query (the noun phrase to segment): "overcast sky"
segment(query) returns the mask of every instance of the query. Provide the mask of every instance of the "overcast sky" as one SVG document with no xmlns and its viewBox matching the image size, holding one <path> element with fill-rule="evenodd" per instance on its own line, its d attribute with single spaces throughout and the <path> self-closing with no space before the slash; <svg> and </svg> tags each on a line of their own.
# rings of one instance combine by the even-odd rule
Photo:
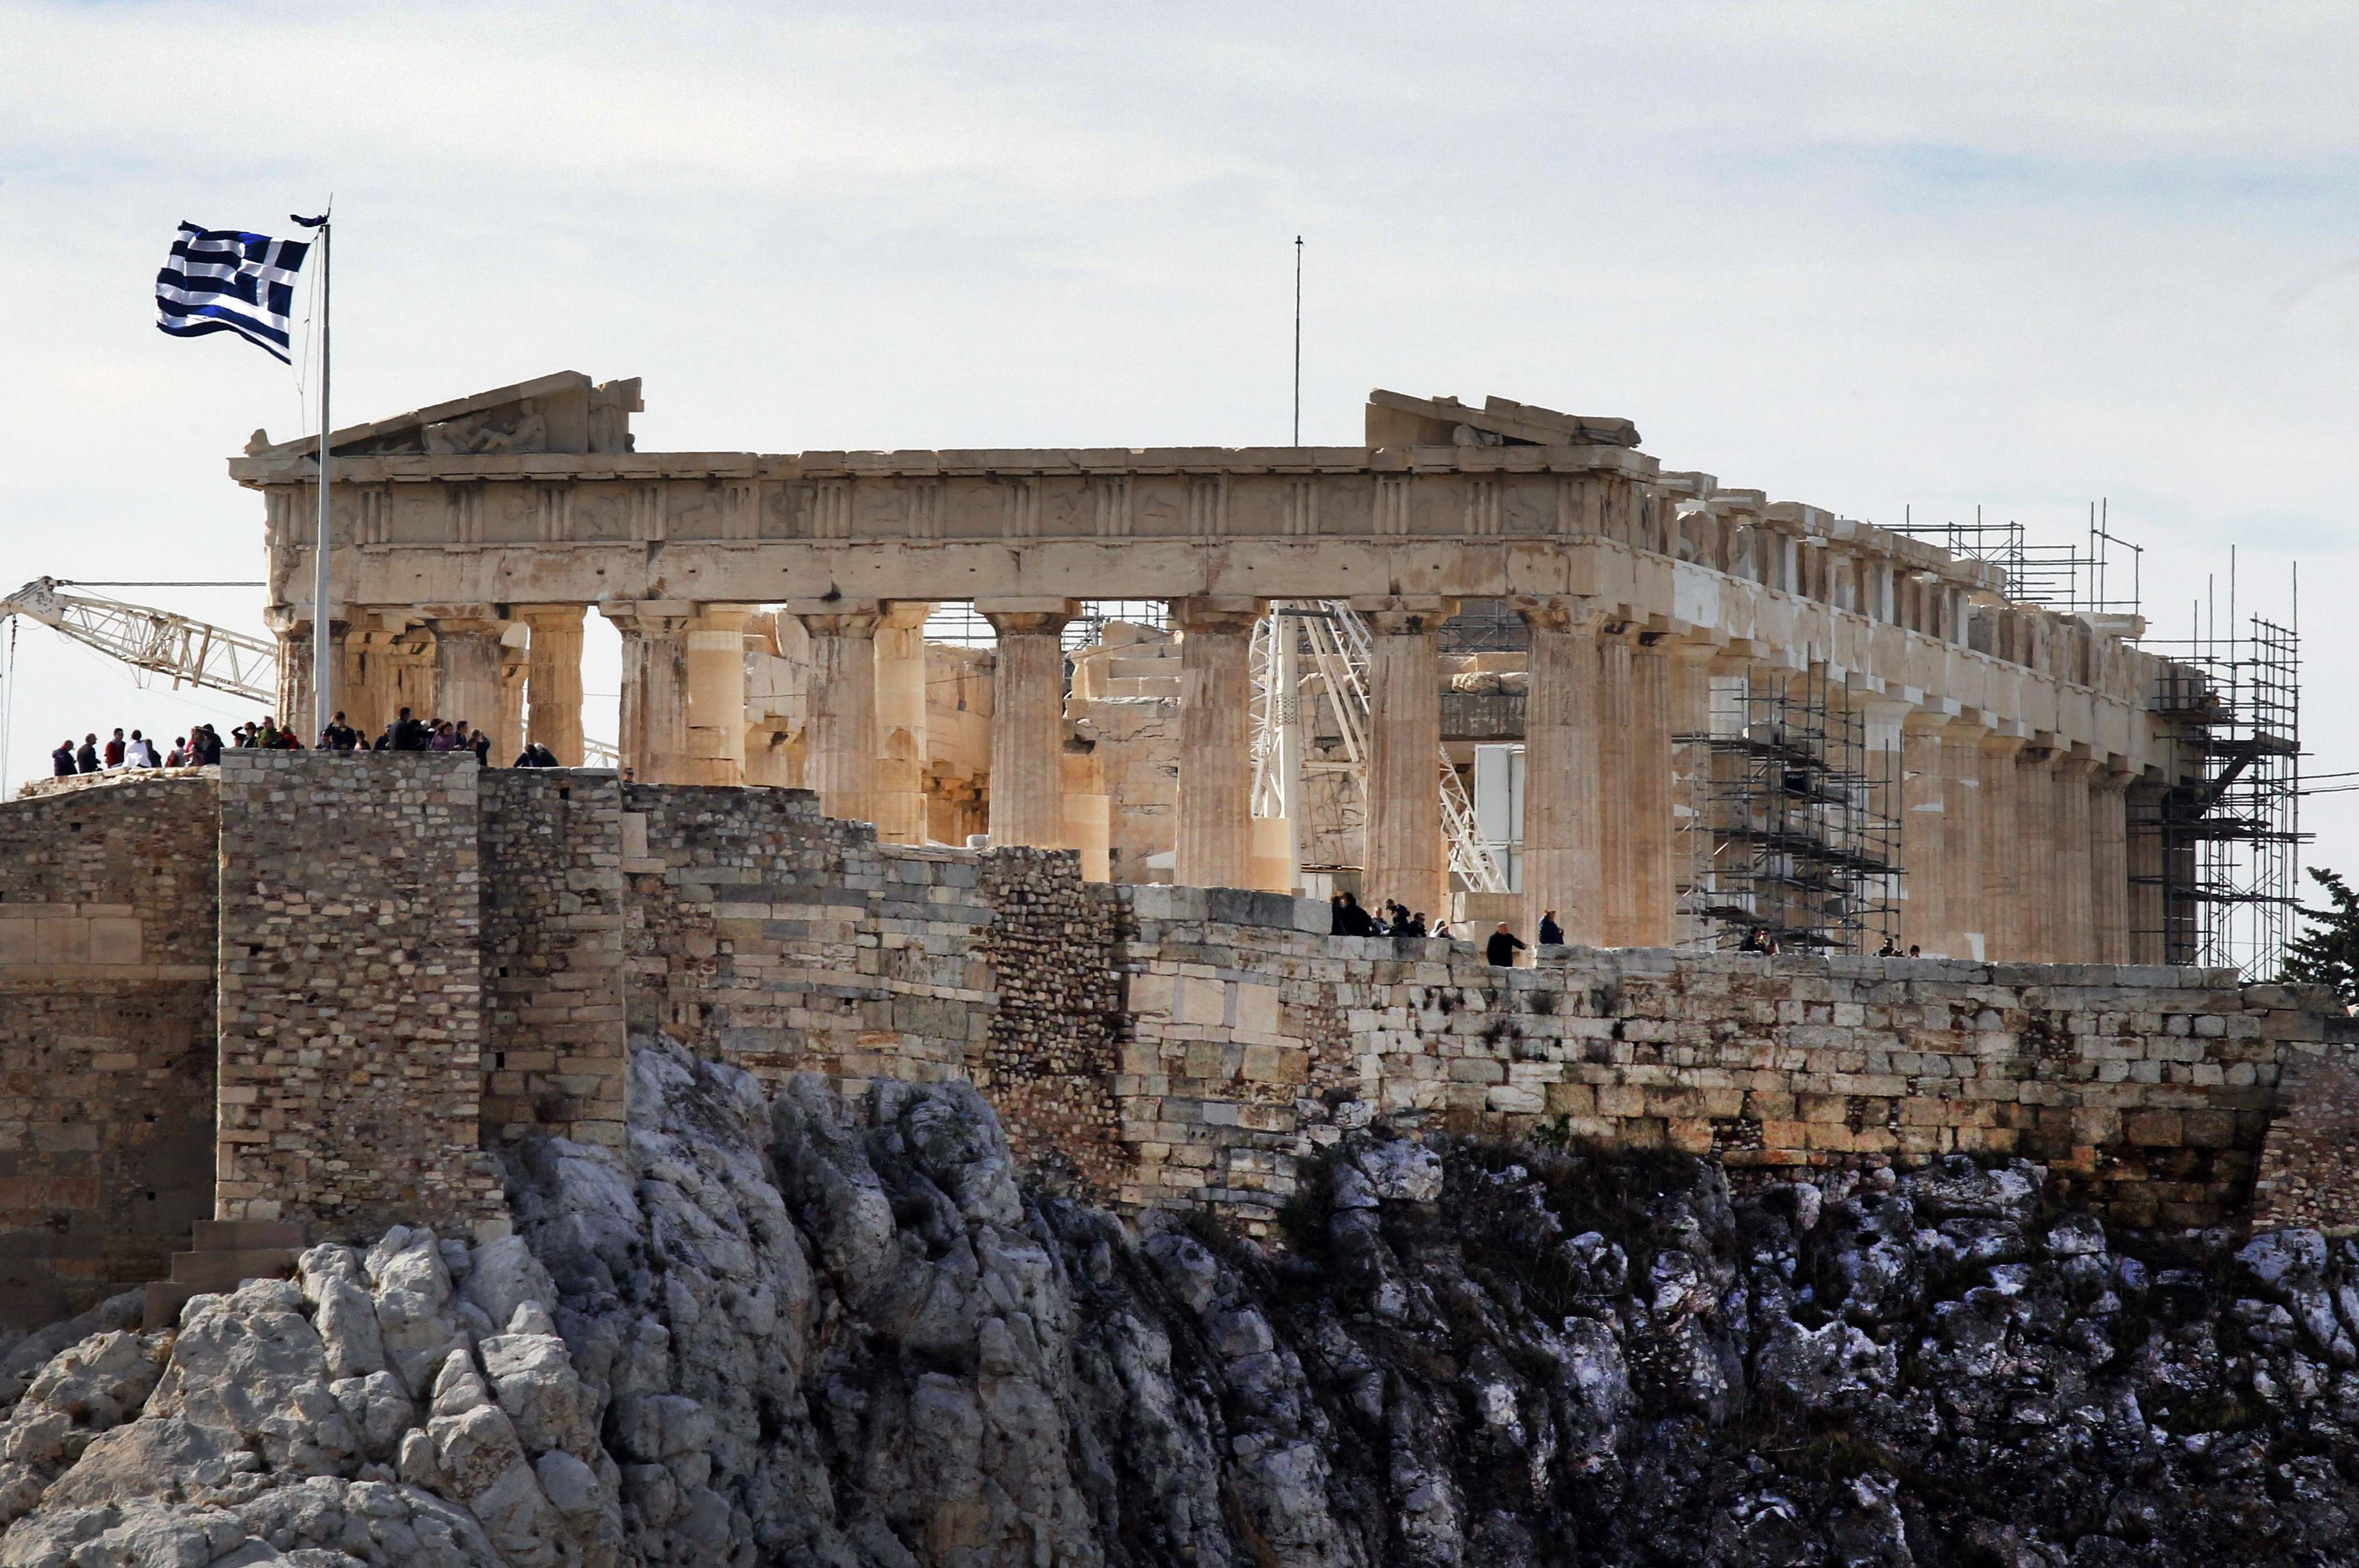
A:
<svg viewBox="0 0 2359 1568">
<path fill-rule="evenodd" d="M 32 5 L 0 2 L 0 540 L 12 579 L 258 577 L 261 506 L 222 466 L 257 425 L 282 438 L 309 428 L 291 374 L 228 337 L 176 342 L 152 327 L 151 281 L 178 221 L 270 231 L 335 195 L 339 424 L 562 369 L 646 378 L 642 450 L 1282 442 L 1288 434 L 1292 238 L 1307 237 L 1303 439 L 1354 443 L 1368 387 L 1514 398 L 1634 419 L 1663 463 L 1869 519 L 2017 517 L 2047 540 L 2076 538 L 2094 498 L 2145 553 L 2147 612 L 2172 637 L 2237 546 L 2243 606 L 2286 615 L 2289 565 L 2302 562 L 2310 769 L 2355 769 L 2348 606 L 2359 591 L 2340 491 L 2359 400 L 2359 14 L 2352 6 L 1816 5 L 995 6 Z M 138 690 L 123 670 L 31 626 L 18 633 L 9 779 L 22 779 L 68 731 L 252 716 L 220 697 Z M 2359 794 L 2310 801 L 2317 859 L 2359 873 Z M 122 591 L 258 629 L 252 592 Z M 612 648 L 599 645 L 588 686 L 613 693 Z"/>
</svg>

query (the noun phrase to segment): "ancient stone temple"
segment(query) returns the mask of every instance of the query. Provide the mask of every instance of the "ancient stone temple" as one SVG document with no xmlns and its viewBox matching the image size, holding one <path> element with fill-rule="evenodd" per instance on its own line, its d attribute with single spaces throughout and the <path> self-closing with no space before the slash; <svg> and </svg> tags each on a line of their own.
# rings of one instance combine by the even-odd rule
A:
<svg viewBox="0 0 2359 1568">
<path fill-rule="evenodd" d="M 2015 601 L 2003 571 L 1908 537 L 1660 466 L 1626 420 L 1374 392 L 1363 447 L 645 453 L 633 449 L 638 384 L 560 374 L 338 434 L 334 637 L 347 708 L 371 733 L 403 705 L 475 722 L 505 759 L 527 737 L 582 761 L 581 626 L 595 613 L 622 637 L 621 766 L 639 783 L 803 785 L 832 817 L 875 822 L 886 842 L 1073 847 L 1095 877 L 1322 894 L 1343 887 L 1437 913 L 1510 917 L 1528 937 L 1549 909 L 1574 944 L 1729 947 L 1752 925 L 1857 952 L 1887 935 L 1929 955 L 2104 963 L 2183 961 L 2191 952 L 2165 898 L 2161 796 L 2192 776 L 2190 746 L 2155 702 L 2169 667 L 2132 642 L 2136 625 Z M 1348 744 L 1302 719 L 1299 757 L 1266 800 L 1255 795 L 1282 747 L 1256 727 L 1256 640 L 1274 606 L 1335 606 L 1365 639 L 1353 672 L 1372 718 Z M 305 443 L 257 440 L 231 473 L 266 498 L 271 590 L 290 711 L 306 705 L 314 464 Z M 1450 846 L 1450 772 L 1484 739 L 1521 746 L 1513 898 L 1471 887 Z M 969 605 L 996 634 L 987 651 L 929 641 L 922 628 L 942 604 Z M 1077 645 L 1069 627 L 1108 600 L 1164 605 L 1160 627 L 1114 626 Z M 1754 845 L 1785 891 L 1713 887 L 1732 840 Z M 1888 826 L 1881 834 L 1783 810 L 1799 792 Z M 1495 653 L 1451 652 L 1470 616 L 1506 630 Z M 1773 800 L 1708 804 L 1750 768 Z"/>
</svg>

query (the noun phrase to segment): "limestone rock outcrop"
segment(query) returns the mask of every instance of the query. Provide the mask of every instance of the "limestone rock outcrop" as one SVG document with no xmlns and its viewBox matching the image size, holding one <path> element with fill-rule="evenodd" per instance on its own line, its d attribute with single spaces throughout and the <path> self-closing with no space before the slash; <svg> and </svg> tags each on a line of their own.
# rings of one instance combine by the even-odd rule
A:
<svg viewBox="0 0 2359 1568">
<path fill-rule="evenodd" d="M 1737 1192 L 1705 1160 L 1348 1133 L 1288 1211 L 1288 1246 L 1259 1247 L 1202 1222 L 1128 1221 L 1023 1184 L 990 1108 L 965 1084 L 882 1084 L 850 1101 L 808 1078 L 770 1097 L 743 1073 L 646 1040 L 634 1052 L 629 1150 L 549 1140 L 522 1146 L 508 1174 L 516 1235 L 478 1244 L 397 1226 L 367 1247 L 314 1247 L 294 1278 L 191 1301 L 173 1332 L 138 1334 L 119 1305 L 28 1344 L 38 1364 L 0 1388 L 0 1564 L 824 1565 L 1153 1564 L 2001 1564 L 2009 1567 L 2352 1561 L 2359 1538 L 2359 1247 L 2307 1231 L 2125 1236 L 2055 1203 L 2038 1167 L 1953 1160 Z"/>
</svg>

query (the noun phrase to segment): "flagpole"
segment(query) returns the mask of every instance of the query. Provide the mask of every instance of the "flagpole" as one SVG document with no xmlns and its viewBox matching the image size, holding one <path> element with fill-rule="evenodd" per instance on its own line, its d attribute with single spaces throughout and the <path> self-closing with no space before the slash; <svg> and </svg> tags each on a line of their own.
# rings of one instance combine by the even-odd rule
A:
<svg viewBox="0 0 2359 1568">
<path fill-rule="evenodd" d="M 331 315 L 330 223 L 324 214 L 319 227 L 321 296 L 320 424 L 318 470 L 318 503 L 311 645 L 313 704 L 311 733 L 314 745 L 328 726 L 333 713 L 331 578 Z"/>
</svg>

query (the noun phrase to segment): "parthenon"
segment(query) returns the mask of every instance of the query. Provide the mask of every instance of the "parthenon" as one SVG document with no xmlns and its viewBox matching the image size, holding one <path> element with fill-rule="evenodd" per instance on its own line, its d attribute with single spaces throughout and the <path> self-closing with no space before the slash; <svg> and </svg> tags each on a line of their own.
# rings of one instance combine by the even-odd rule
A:
<svg viewBox="0 0 2359 1568">
<path fill-rule="evenodd" d="M 2065 614 L 2013 597 L 2003 571 L 1908 536 L 1660 464 L 1628 420 L 1372 392 L 1363 446 L 658 453 L 633 450 L 640 384 L 562 373 L 339 432 L 333 437 L 339 702 L 369 732 L 403 706 L 477 718 L 504 748 L 538 739 L 571 765 L 582 760 L 582 626 L 593 610 L 622 636 L 621 764 L 638 783 L 807 786 L 828 816 L 873 822 L 885 843 L 921 844 L 970 825 L 1002 845 L 1078 849 L 1093 877 L 1319 893 L 1304 848 L 1317 824 L 1256 814 L 1255 633 L 1275 604 L 1346 604 L 1368 631 L 1364 797 L 1342 824 L 1357 889 L 1419 909 L 1449 909 L 1454 887 L 1434 759 L 1445 756 L 1446 628 L 1478 607 L 1516 634 L 1484 668 L 1521 690 L 1517 889 L 1485 905 L 1530 933 L 1551 909 L 1572 946 L 1709 946 L 1729 935 L 1703 912 L 1729 834 L 1706 823 L 1717 689 L 1781 693 L 1807 681 L 1858 735 L 1860 786 L 1888 794 L 1889 846 L 1843 854 L 1896 911 L 1886 933 L 1932 956 L 2084 963 L 2180 962 L 2164 898 L 2166 839 L 2134 828 L 2197 764 L 2152 697 L 2169 673 L 2123 617 Z M 1086 722 L 1116 647 L 1069 650 L 1066 628 L 1090 602 L 1159 601 L 1178 644 L 1142 650 L 1168 670 L 1169 810 L 1128 813 L 1125 853 L 1112 854 L 1126 748 L 1147 744 Z M 230 472 L 266 499 L 270 594 L 289 713 L 308 712 L 314 446 L 258 435 Z M 929 742 L 927 619 L 946 604 L 969 604 L 997 635 L 987 674 L 962 713 L 973 821 L 949 809 Z M 766 705 L 758 690 L 766 659 L 791 666 L 792 703 Z"/>
</svg>

